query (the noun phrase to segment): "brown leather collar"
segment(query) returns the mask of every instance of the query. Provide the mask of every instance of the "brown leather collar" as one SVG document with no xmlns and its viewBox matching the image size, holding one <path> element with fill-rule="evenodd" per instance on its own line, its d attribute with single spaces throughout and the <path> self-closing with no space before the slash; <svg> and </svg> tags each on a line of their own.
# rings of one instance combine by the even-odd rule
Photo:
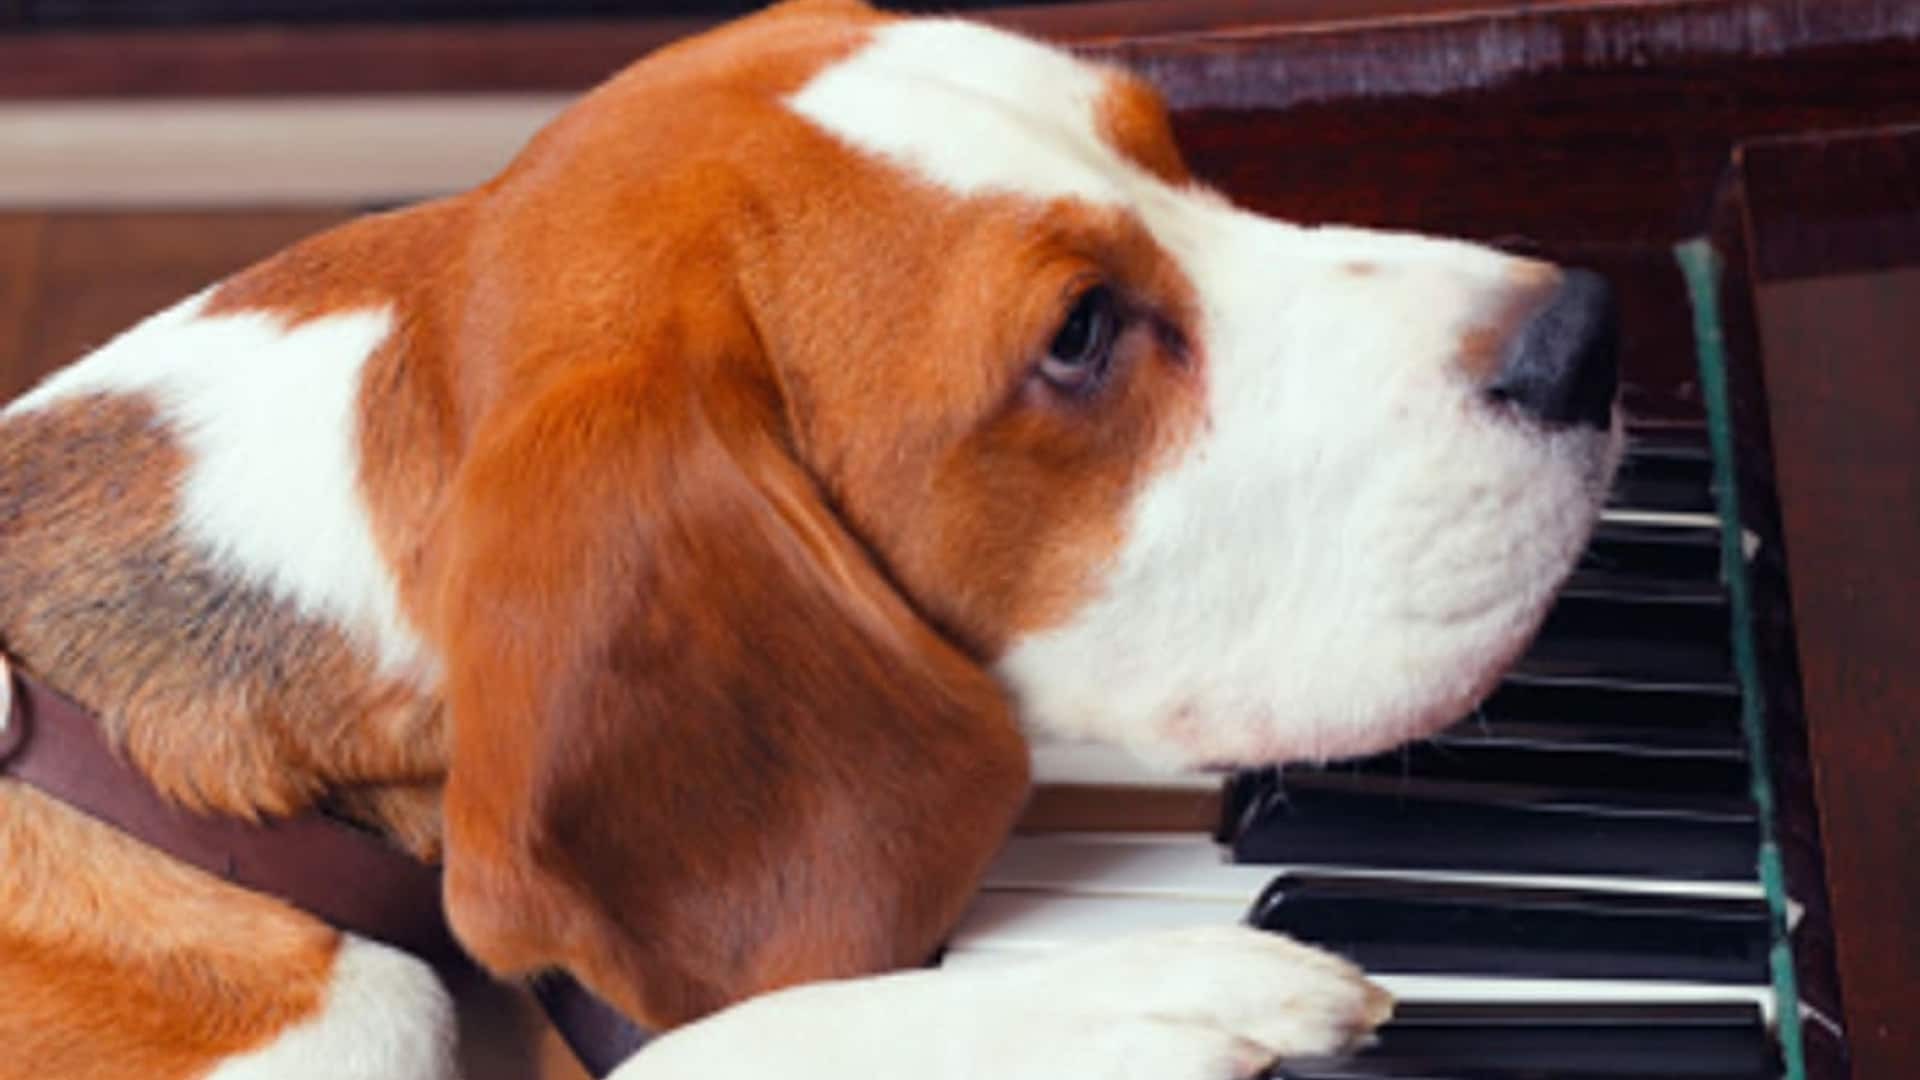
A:
<svg viewBox="0 0 1920 1080">
<path fill-rule="evenodd" d="M 468 976 L 476 970 L 449 932 L 441 901 L 439 869 L 411 858 L 378 837 L 316 811 L 252 822 L 190 813 L 164 800 L 145 778 L 109 746 L 96 716 L 21 669 L 11 669 L 0 653 L 0 775 L 25 782 L 156 849 L 242 887 L 275 896 L 341 929 L 398 947 L 426 961 L 451 978 Z M 536 982 L 536 994 L 569 1045 L 596 1076 L 604 1075 L 647 1041 L 647 1034 L 564 975 L 553 974 Z"/>
<path fill-rule="evenodd" d="M 439 967 L 466 962 L 443 917 L 438 869 L 408 857 L 378 837 L 313 811 L 255 822 L 192 813 L 165 801 L 143 776 L 109 747 L 96 716 L 24 671 L 15 668 L 11 682 L 12 707 L 0 743 L 0 770 L 174 857 L 239 886 L 281 898 L 339 928 L 401 948 Z"/>
</svg>

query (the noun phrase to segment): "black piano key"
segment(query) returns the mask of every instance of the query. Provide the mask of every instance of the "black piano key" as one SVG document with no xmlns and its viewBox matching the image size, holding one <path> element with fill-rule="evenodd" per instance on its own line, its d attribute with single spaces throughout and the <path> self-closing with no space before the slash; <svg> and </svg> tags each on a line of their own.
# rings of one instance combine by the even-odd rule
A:
<svg viewBox="0 0 1920 1080">
<path fill-rule="evenodd" d="M 1671 604 L 1686 604 L 1725 610 L 1729 604 L 1723 586 L 1710 579 L 1660 577 L 1578 566 L 1567 581 L 1560 594 L 1562 598 L 1572 597 L 1601 599 L 1614 598 Z"/>
<path fill-rule="evenodd" d="M 1537 686 L 1606 687 L 1626 690 L 1667 691 L 1735 696 L 1739 693 L 1734 673 L 1728 671 L 1701 678 L 1672 670 L 1672 665 L 1665 665 L 1666 670 L 1642 671 L 1622 670 L 1619 665 L 1560 655 L 1549 652 L 1524 657 L 1507 673 L 1505 681 Z"/>
<path fill-rule="evenodd" d="M 1743 753 L 1717 755 L 1668 753 L 1656 747 L 1631 744 L 1615 747 L 1586 746 L 1543 740 L 1532 745 L 1470 740 L 1435 740 L 1411 744 L 1385 754 L 1322 766 L 1320 771 L 1373 774 L 1410 780 L 1427 779 L 1480 784 L 1526 785 L 1551 788 L 1565 792 L 1608 792 L 1626 788 L 1643 797 L 1709 795 L 1744 799 L 1750 787 L 1750 773 Z"/>
<path fill-rule="evenodd" d="M 1715 511 L 1711 449 L 1702 431 L 1664 433 L 1641 430 L 1631 434 L 1610 494 L 1609 505 L 1666 512 L 1711 513 Z"/>
<path fill-rule="evenodd" d="M 1499 747 L 1552 752 L 1567 749 L 1603 752 L 1631 761 L 1646 758 L 1697 758 L 1726 762 L 1745 762 L 1746 747 L 1739 731 L 1698 731 L 1683 728 L 1667 731 L 1625 725 L 1511 722 L 1492 724 L 1468 720 L 1429 738 L 1431 745 L 1447 748 Z"/>
<path fill-rule="evenodd" d="M 1781 1071 L 1760 1011 L 1751 1002 L 1654 1005 L 1497 1003 L 1449 1004 L 1402 1004 L 1372 1045 L 1341 1061 L 1290 1064 L 1269 1074 L 1271 1080 L 1775 1080 Z"/>
<path fill-rule="evenodd" d="M 1538 682 L 1510 677 L 1470 716 L 1447 731 L 1447 737 L 1496 739 L 1506 732 L 1534 733 L 1542 731 L 1560 732 L 1560 741 L 1601 744 L 1622 743 L 1645 746 L 1671 745 L 1674 752 L 1728 750 L 1745 753 L 1739 699 L 1732 687 L 1707 691 L 1564 682 Z"/>
<path fill-rule="evenodd" d="M 1231 848 L 1235 862 L 1382 869 L 1471 871 L 1488 873 L 1641 876 L 1688 880 L 1750 880 L 1755 876 L 1759 835 L 1757 815 L 1749 799 L 1720 796 L 1644 794 L 1630 790 L 1578 792 L 1523 785 L 1479 784 L 1346 772 L 1263 771 L 1238 774 L 1227 783 L 1219 839 Z"/>
<path fill-rule="evenodd" d="M 1662 598 L 1587 595 L 1565 592 L 1549 612 L 1530 648 L 1515 666 L 1517 672 L 1588 681 L 1613 681 L 1625 684 L 1707 688 L 1733 685 L 1729 616 L 1726 604 L 1671 603 Z"/>
<path fill-rule="evenodd" d="M 1596 529 L 1574 570 L 1573 583 L 1596 581 L 1635 585 L 1646 592 L 1719 590 L 1722 586 L 1721 561 L 1721 539 L 1716 529 L 1684 528 L 1603 521 Z"/>
<path fill-rule="evenodd" d="M 1582 978 L 1662 980 L 1732 984 L 1762 984 L 1768 980 L 1769 920 L 1764 901 L 1556 889 L 1514 888 L 1287 872 L 1275 878 L 1252 905 L 1249 923 L 1331 949 L 1374 973 L 1577 979 Z"/>
</svg>

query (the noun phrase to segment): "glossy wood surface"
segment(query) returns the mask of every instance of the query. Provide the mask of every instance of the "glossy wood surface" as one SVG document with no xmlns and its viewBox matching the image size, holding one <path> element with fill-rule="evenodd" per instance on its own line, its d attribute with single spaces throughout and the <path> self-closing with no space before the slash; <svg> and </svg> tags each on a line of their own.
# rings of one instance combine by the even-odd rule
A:
<svg viewBox="0 0 1920 1080">
<path fill-rule="evenodd" d="M 1809 743 L 1820 813 L 1842 996 L 1856 1078 L 1910 1077 L 1920 1068 L 1920 1030 L 1907 1014 L 1920 970 L 1920 619 L 1920 276 L 1920 128 L 1773 141 L 1744 148 L 1743 164 L 1759 346 L 1765 367 L 1776 482 L 1782 514 Z"/>
<path fill-rule="evenodd" d="M 1920 18 L 1908 0 L 1163 0 L 1095 0 L 1021 5 L 910 3 L 898 6 L 936 10 L 968 7 L 972 16 L 1085 47 L 1151 53 L 1170 45 L 1228 55 L 1288 40 L 1299 46 L 1296 58 L 1350 83 L 1419 79 L 1423 93 L 1445 92 L 1499 78 L 1528 55 L 1544 67 L 1614 63 L 1645 67 L 1665 54 L 1706 51 L 1750 55 L 1913 35 Z M 701 4 L 658 5 L 677 13 L 593 19 L 466 19 L 441 23 L 343 23 L 322 19 L 295 25 L 255 22 L 236 26 L 203 26 L 182 19 L 169 29 L 46 30 L 0 34 L 0 97 L 580 90 L 660 44 L 721 22 L 721 15 L 685 14 Z M 1308 84 L 1294 72 L 1269 71 L 1258 85 L 1266 92 Z M 1360 40 L 1379 58 L 1356 66 L 1338 58 Z M 1439 61 L 1422 67 L 1404 60 L 1424 55 Z"/>
</svg>

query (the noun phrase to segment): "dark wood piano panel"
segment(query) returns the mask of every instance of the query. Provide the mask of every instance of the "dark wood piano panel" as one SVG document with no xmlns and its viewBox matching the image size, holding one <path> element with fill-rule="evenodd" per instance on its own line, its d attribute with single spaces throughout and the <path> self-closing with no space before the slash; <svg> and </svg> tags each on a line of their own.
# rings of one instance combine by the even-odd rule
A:
<svg viewBox="0 0 1920 1080">
<path fill-rule="evenodd" d="M 1812 135 L 1752 143 L 1741 150 L 1740 182 L 1753 310 L 1766 383 L 1772 454 L 1796 628 L 1808 742 L 1816 787 L 1840 975 L 1856 1076 L 1908 1077 L 1920 1062 L 1920 1031 L 1904 1015 L 1920 966 L 1920 736 L 1920 314 L 1920 127 Z"/>
<path fill-rule="evenodd" d="M 1692 314 L 1671 245 L 1712 232 L 1730 258 L 1730 357 L 1748 458 L 1748 525 L 1787 556 L 1769 626 L 1784 676 L 1769 706 L 1780 724 L 1775 771 L 1805 814 L 1790 821 L 1794 889 L 1819 919 L 1831 883 L 1840 982 L 1860 1078 L 1920 1076 L 1920 1043 L 1896 1013 L 1920 965 L 1920 670 L 1920 587 L 1912 562 L 1920 553 L 1920 344 L 1913 339 L 1920 284 L 1890 268 L 1920 262 L 1913 136 L 1833 137 L 1838 131 L 1920 125 L 1920 4 L 1901 0 L 1110 0 L 989 10 L 988 16 L 1141 68 L 1165 87 L 1194 168 L 1246 203 L 1294 218 L 1412 228 L 1474 237 L 1604 269 L 1621 285 L 1629 405 L 1640 417 L 1690 425 L 1703 416 L 1692 364 Z M 0 35 L 0 100 L 125 95 L 403 93 L 577 89 L 709 19 L 680 15 L 648 19 L 271 27 Z M 0 216 L 0 358 L 43 368 L 171 295 L 344 210 L 314 215 L 132 215 L 121 220 Z M 1804 982 L 1832 987 L 1834 965 L 1819 927 L 1800 961 Z M 19 388 L 27 372 L 0 366 L 0 396 Z M 1806 802 L 1809 775 L 1817 776 L 1819 815 Z M 1830 1055 L 1816 1075 L 1842 1075 Z"/>
</svg>

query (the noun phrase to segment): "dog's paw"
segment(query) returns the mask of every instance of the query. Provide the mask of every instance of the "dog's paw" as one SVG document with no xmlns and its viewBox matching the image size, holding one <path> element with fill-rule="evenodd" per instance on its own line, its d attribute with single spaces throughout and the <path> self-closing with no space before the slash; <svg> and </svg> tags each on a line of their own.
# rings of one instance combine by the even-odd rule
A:
<svg viewBox="0 0 1920 1080">
<path fill-rule="evenodd" d="M 1025 972 L 1035 1021 L 1063 1010 L 1091 1022 L 1088 1056 L 1080 1059 L 1079 1075 L 1170 1080 L 1231 1080 L 1252 1075 L 1279 1059 L 1334 1055 L 1351 1048 L 1391 1015 L 1392 998 L 1347 961 L 1274 934 L 1238 927 L 1215 927 L 1129 938 L 1038 961 Z"/>
<path fill-rule="evenodd" d="M 1218 1026 L 1139 1016 L 1076 1017 L 1074 1025 L 1058 1026 L 1049 1022 L 1035 1028 L 1018 1062 L 990 1061 L 992 1075 L 1027 1080 L 1070 1077 L 1080 1080 L 1244 1080 L 1262 1073 L 1277 1057 L 1267 1047 Z"/>
<path fill-rule="evenodd" d="M 1015 965 L 957 971 L 921 971 L 802 986 L 761 996 L 671 1033 L 651 1044 L 617 1072 L 617 1080 L 745 1080 L 772 1075 L 804 1080 L 860 1076 L 880 1080 L 1245 1080 L 1280 1059 L 1332 1055 L 1348 1049 L 1388 1017 L 1392 1000 L 1349 963 L 1278 936 L 1243 928 L 1214 928 L 1133 937 Z"/>
</svg>

